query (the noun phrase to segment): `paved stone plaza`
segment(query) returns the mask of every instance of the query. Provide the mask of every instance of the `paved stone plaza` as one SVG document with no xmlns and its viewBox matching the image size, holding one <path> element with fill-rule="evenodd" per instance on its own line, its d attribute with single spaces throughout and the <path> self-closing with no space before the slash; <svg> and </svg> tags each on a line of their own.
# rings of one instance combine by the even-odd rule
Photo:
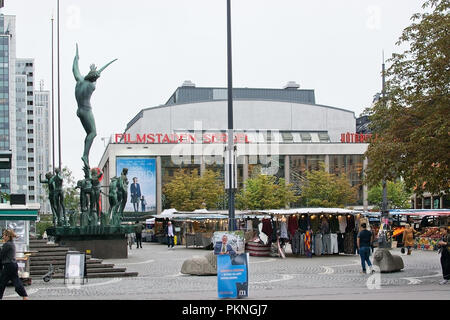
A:
<svg viewBox="0 0 450 320">
<path fill-rule="evenodd" d="M 350 255 L 328 256 L 308 258 L 304 257 L 289 257 L 285 259 L 266 257 L 250 257 L 249 276 L 249 299 L 278 300 L 300 299 L 304 300 L 337 299 L 353 300 L 362 299 L 408 299 L 433 300 L 450 299 L 450 284 L 442 285 L 437 284 L 442 278 L 440 263 L 440 255 L 435 252 L 421 251 L 414 251 L 411 256 L 401 255 L 400 250 L 396 249 L 391 252 L 402 256 L 406 268 L 400 273 L 365 275 L 361 274 L 359 255 Z M 54 279 L 47 284 L 40 280 L 34 280 L 32 285 L 26 288 L 31 300 L 50 300 L 54 299 L 73 300 L 159 300 L 217 300 L 217 276 L 195 276 L 183 275 L 179 272 L 184 261 L 196 255 L 205 255 L 208 251 L 201 249 L 188 249 L 182 246 L 178 246 L 169 251 L 165 245 L 153 243 L 143 243 L 143 249 L 132 248 L 129 252 L 129 258 L 120 260 L 104 260 L 104 263 L 113 263 L 118 267 L 126 267 L 128 271 L 138 271 L 140 276 L 132 278 L 102 279 L 91 279 L 84 285 L 71 287 L 65 285 L 63 279 Z M 18 300 L 19 298 L 12 287 L 7 287 L 4 300 Z M 290 252 L 289 244 L 286 252 Z"/>
</svg>

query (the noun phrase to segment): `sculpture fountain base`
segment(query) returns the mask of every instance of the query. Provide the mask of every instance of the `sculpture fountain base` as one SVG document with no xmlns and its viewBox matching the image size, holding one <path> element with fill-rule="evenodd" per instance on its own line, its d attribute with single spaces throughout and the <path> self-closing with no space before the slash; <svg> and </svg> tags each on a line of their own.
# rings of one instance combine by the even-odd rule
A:
<svg viewBox="0 0 450 320">
<path fill-rule="evenodd" d="M 134 232 L 134 227 L 130 225 L 131 226 L 97 226 L 75 227 L 57 227 L 47 228 L 47 235 L 55 237 L 55 241 L 62 246 L 70 248 L 82 252 L 90 251 L 90 255 L 94 258 L 103 259 L 123 259 L 128 257 L 128 246 L 126 234 Z"/>
</svg>

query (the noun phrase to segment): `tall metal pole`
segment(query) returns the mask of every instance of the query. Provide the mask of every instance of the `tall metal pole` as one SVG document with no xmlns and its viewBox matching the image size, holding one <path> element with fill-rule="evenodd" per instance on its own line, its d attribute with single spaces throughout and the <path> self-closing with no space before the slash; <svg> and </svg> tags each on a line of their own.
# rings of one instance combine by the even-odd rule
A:
<svg viewBox="0 0 450 320">
<path fill-rule="evenodd" d="M 231 0 L 227 0 L 227 35 L 228 69 L 228 153 L 229 161 L 228 165 L 229 175 L 228 173 L 229 185 L 228 193 L 229 199 L 229 231 L 235 231 L 235 215 L 234 182 L 234 136 L 233 129 L 234 131 L 233 114 L 233 93 L 232 89 L 233 85 L 232 78 L 232 47 L 231 24 Z"/>
<path fill-rule="evenodd" d="M 51 113 L 52 133 L 52 166 L 53 174 L 55 171 L 55 133 L 54 112 L 54 22 L 53 13 L 52 15 L 52 20 L 51 18 L 52 28 L 52 42 L 51 46 L 52 54 L 52 95 L 51 100 L 52 98 L 51 107 Z"/>
<path fill-rule="evenodd" d="M 58 93 L 58 134 L 59 156 L 59 169 L 62 170 L 61 144 L 61 112 L 60 107 L 61 109 L 60 96 L 60 2 L 61 1 L 57 0 L 57 59 L 58 63 L 57 61 Z"/>
<path fill-rule="evenodd" d="M 389 224 L 389 220 L 390 220 L 388 208 L 387 191 L 387 183 L 386 179 L 382 179 L 382 210 L 381 219 L 382 219 L 381 223 L 383 224 L 384 222 L 383 220 L 387 219 L 388 223 L 386 225 L 388 228 Z M 385 71 L 384 50 L 383 53 L 382 74 L 382 103 L 386 103 L 385 99 L 386 99 L 385 77 Z M 386 236 L 385 241 L 386 242 L 381 245 L 386 248 L 390 248 L 391 246 L 391 241 L 388 241 L 387 237 L 389 230 L 385 230 L 385 234 Z"/>
</svg>

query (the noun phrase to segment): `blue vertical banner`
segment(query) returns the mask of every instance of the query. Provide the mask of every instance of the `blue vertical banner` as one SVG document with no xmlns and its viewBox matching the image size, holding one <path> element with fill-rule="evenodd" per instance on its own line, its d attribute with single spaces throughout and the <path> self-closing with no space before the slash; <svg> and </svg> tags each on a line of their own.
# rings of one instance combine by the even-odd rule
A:
<svg viewBox="0 0 450 320">
<path fill-rule="evenodd" d="M 248 264 L 249 256 L 247 252 L 243 254 L 233 255 L 226 254 L 217 256 L 218 287 L 218 298 L 243 298 L 248 297 Z"/>
<path fill-rule="evenodd" d="M 146 212 L 156 210 L 156 159 L 148 157 L 116 157 L 116 174 L 119 178 L 123 169 L 124 168 L 128 168 L 128 172 L 127 176 L 128 180 L 128 197 L 125 209 L 128 212 L 133 212 L 137 206 L 139 212 L 145 211 Z M 133 187 L 133 180 L 135 178 L 136 183 Z M 136 195 L 133 198 L 132 195 Z M 143 203 L 144 205 L 144 211 L 143 208 Z"/>
</svg>

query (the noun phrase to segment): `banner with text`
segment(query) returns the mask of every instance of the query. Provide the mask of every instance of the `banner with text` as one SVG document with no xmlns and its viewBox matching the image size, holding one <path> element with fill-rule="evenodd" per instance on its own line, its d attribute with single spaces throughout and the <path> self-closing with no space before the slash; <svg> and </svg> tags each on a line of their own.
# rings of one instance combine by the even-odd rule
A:
<svg viewBox="0 0 450 320">
<path fill-rule="evenodd" d="M 248 264 L 249 256 L 247 252 L 243 254 L 235 255 L 224 254 L 226 255 L 218 255 L 217 258 L 218 286 L 218 298 L 241 298 L 248 297 Z"/>
</svg>

